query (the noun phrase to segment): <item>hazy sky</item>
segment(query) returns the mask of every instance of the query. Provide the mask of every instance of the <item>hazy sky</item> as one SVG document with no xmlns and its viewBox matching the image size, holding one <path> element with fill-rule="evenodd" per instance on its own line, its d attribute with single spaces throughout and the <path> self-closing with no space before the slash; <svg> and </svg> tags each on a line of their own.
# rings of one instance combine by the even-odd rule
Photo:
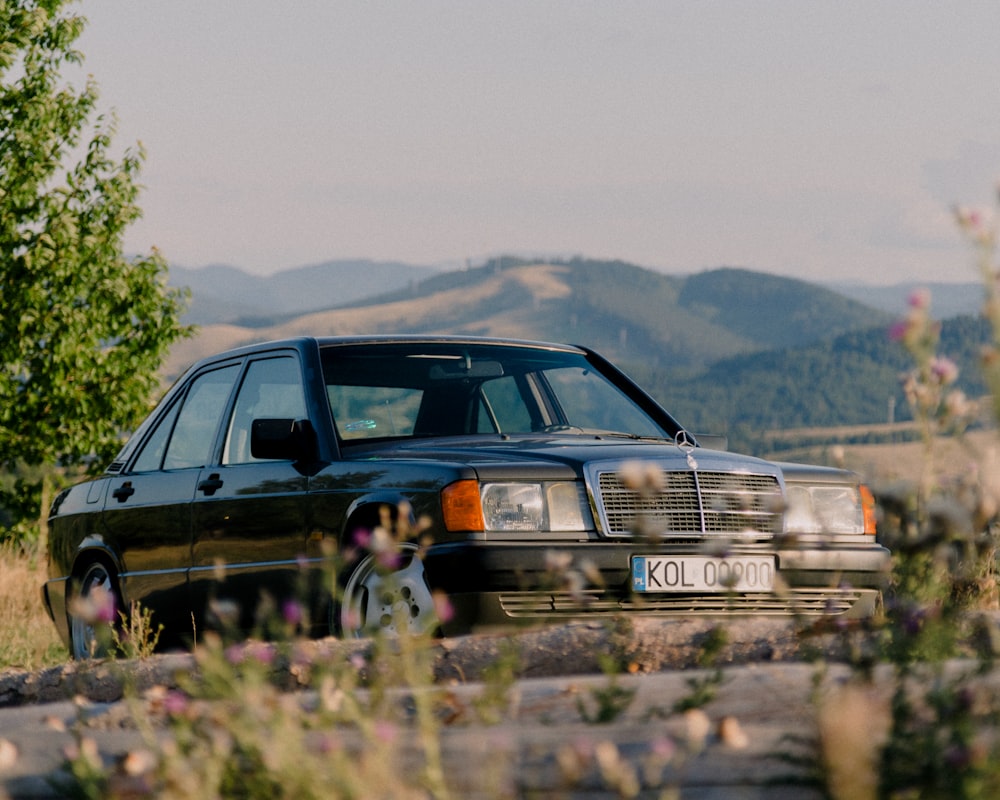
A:
<svg viewBox="0 0 1000 800">
<path fill-rule="evenodd" d="M 74 7 L 91 20 L 78 45 L 101 89 L 102 108 L 117 110 L 120 147 L 139 141 L 146 147 L 144 217 L 127 238 L 131 250 L 161 249 L 172 264 L 230 263 L 261 274 L 331 259 L 360 257 L 422 264 L 459 263 L 503 252 L 621 259 L 676 274 L 729 265 L 816 280 L 976 280 L 971 255 L 951 224 L 952 204 L 992 206 L 1000 168 L 1000 2 L 692 2 L 565 1 L 427 2 L 86 0 Z"/>
</svg>

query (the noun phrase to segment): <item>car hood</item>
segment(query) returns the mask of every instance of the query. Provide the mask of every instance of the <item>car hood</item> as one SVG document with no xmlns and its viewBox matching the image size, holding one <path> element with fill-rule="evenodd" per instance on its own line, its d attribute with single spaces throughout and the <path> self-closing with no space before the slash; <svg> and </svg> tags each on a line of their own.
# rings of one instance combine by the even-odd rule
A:
<svg viewBox="0 0 1000 800">
<path fill-rule="evenodd" d="M 782 471 L 776 464 L 753 457 L 698 447 L 687 452 L 670 442 L 646 440 L 630 440 L 579 435 L 539 437 L 531 436 L 510 437 L 504 439 L 489 437 L 462 437 L 398 442 L 378 447 L 366 447 L 344 453 L 347 458 L 377 459 L 381 458 L 430 460 L 460 463 L 476 469 L 482 476 L 494 472 L 510 474 L 510 467 L 517 465 L 520 471 L 531 468 L 565 471 L 570 469 L 576 475 L 582 474 L 584 464 L 600 462 L 656 461 L 664 470 L 683 470 L 692 469 L 780 475 Z"/>
</svg>

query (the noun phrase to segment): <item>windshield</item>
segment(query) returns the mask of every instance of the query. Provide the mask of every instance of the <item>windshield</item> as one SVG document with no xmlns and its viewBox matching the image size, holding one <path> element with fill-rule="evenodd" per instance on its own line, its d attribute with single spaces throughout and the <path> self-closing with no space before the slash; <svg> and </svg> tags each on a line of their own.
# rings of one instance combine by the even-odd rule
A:
<svg viewBox="0 0 1000 800">
<path fill-rule="evenodd" d="M 338 435 L 343 442 L 391 437 L 424 437 L 481 434 L 530 434 L 542 432 L 611 433 L 658 438 L 670 435 L 633 400 L 593 366 L 583 354 L 524 347 L 458 343 L 395 343 L 326 347 L 323 351 L 324 377 Z"/>
</svg>

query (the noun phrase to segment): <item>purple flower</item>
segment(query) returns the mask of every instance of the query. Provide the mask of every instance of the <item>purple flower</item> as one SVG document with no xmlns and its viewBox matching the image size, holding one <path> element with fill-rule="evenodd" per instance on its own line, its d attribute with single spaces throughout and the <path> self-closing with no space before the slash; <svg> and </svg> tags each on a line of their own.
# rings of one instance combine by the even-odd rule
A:
<svg viewBox="0 0 1000 800">
<path fill-rule="evenodd" d="M 889 338 L 891 341 L 900 342 L 906 338 L 910 326 L 908 321 L 904 320 L 900 320 L 893 323 L 890 327 L 888 333 Z"/>
<path fill-rule="evenodd" d="M 925 288 L 917 288 L 908 296 L 908 304 L 911 308 L 919 310 L 925 310 L 929 308 L 931 300 L 931 293 L 929 289 Z"/>
<path fill-rule="evenodd" d="M 931 361 L 930 367 L 932 375 L 942 384 L 945 385 L 952 383 L 957 379 L 959 372 L 957 365 L 949 358 L 938 356 Z"/>
<path fill-rule="evenodd" d="M 184 714 L 190 704 L 188 698 L 184 693 L 174 690 L 170 690 L 163 699 L 163 707 L 167 714 L 174 716 Z"/>
<path fill-rule="evenodd" d="M 285 601 L 282 607 L 282 615 L 284 620 L 288 625 L 296 627 L 302 624 L 304 617 L 303 609 L 300 603 L 290 599 Z"/>
<path fill-rule="evenodd" d="M 441 591 L 434 591 L 433 596 L 434 609 L 437 619 L 441 622 L 449 622 L 454 616 L 454 608 L 445 592 Z"/>
<path fill-rule="evenodd" d="M 392 550 L 379 551 L 376 555 L 376 560 L 380 567 L 387 570 L 395 570 L 399 568 L 402 560 L 402 556 L 398 551 Z"/>
<path fill-rule="evenodd" d="M 360 528 L 353 531 L 352 540 L 355 546 L 362 550 L 367 549 L 370 547 L 372 535 L 370 531 L 366 529 Z"/>
<path fill-rule="evenodd" d="M 266 643 L 260 642 L 252 642 L 247 645 L 245 652 L 247 656 L 263 666 L 269 666 L 275 661 L 275 649 Z"/>
</svg>

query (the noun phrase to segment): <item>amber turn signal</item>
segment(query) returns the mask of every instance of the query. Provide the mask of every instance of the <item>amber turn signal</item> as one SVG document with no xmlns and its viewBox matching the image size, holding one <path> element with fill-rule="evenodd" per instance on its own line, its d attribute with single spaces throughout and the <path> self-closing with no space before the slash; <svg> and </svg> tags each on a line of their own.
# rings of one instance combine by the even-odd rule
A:
<svg viewBox="0 0 1000 800">
<path fill-rule="evenodd" d="M 479 483 L 474 480 L 460 480 L 445 487 L 442 491 L 441 496 L 443 516 L 445 527 L 448 531 L 483 531 L 485 526 L 481 503 Z"/>
<path fill-rule="evenodd" d="M 876 506 L 874 497 L 869 488 L 865 485 L 860 485 L 860 494 L 863 511 L 864 533 L 872 536 L 876 535 Z"/>
</svg>

